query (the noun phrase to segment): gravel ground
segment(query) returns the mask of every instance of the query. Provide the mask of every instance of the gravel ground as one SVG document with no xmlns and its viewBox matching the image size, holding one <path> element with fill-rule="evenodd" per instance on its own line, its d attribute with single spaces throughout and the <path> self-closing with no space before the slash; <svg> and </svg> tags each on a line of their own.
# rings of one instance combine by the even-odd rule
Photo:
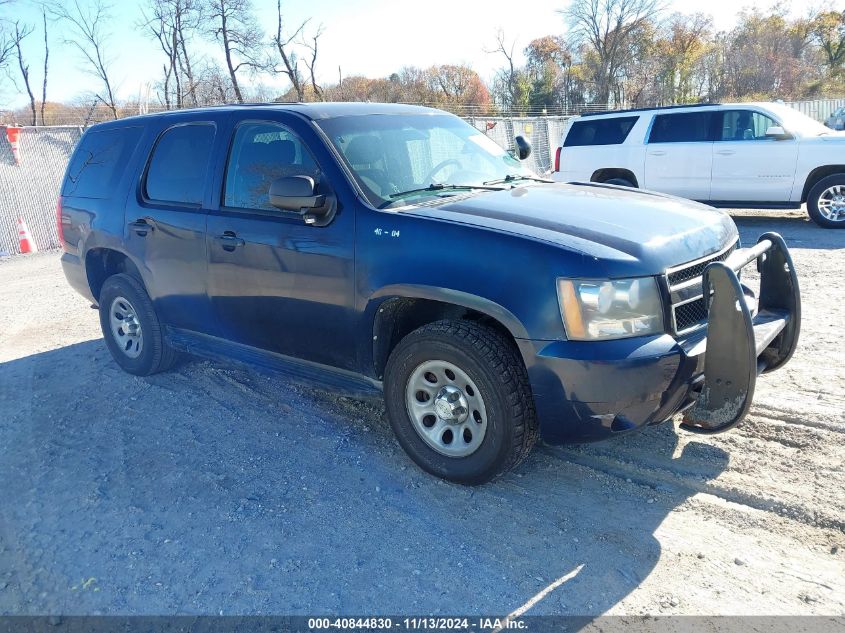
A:
<svg viewBox="0 0 845 633">
<path fill-rule="evenodd" d="M 605 444 L 539 448 L 517 471 L 475 490 L 441 482 L 418 471 L 394 441 L 380 404 L 346 399 L 239 366 L 191 359 L 169 373 L 141 380 L 121 372 L 108 356 L 94 311 L 65 284 L 55 252 L 0 262 L 0 614 L 382 613 L 506 614 L 536 599 L 528 614 L 845 614 L 845 385 L 841 326 L 845 318 L 845 232 L 820 230 L 798 213 L 735 213 L 746 243 L 768 229 L 781 232 L 791 246 L 804 292 L 804 325 L 799 349 L 787 368 L 760 380 L 750 416 L 738 430 L 712 438 L 686 434 L 667 424 Z"/>
</svg>

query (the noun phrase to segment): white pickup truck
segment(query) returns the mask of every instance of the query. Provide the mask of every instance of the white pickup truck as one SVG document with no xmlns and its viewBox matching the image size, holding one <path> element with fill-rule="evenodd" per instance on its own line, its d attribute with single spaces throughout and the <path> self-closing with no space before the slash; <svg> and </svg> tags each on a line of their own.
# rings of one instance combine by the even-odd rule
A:
<svg viewBox="0 0 845 633">
<path fill-rule="evenodd" d="M 819 225 L 829 228 L 845 228 L 845 134 L 835 132 L 788 106 L 778 103 L 744 103 L 740 104 L 706 104 L 584 114 L 574 119 L 565 131 L 556 155 L 553 178 L 558 181 L 591 181 L 648 189 L 700 201 L 714 206 L 750 208 L 798 208 L 806 202 L 809 216 Z"/>
</svg>

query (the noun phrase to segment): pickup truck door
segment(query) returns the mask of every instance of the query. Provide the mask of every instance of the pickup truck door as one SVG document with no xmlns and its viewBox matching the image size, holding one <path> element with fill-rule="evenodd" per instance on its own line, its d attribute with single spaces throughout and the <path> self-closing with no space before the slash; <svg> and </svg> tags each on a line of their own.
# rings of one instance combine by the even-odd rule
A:
<svg viewBox="0 0 845 633">
<path fill-rule="evenodd" d="M 208 237 L 209 295 L 222 337 L 229 340 L 293 357 L 345 369 L 354 369 L 356 344 L 352 335 L 354 272 L 354 208 L 339 208 L 330 224 L 320 227 L 306 224 L 301 215 L 276 209 L 269 204 L 269 188 L 272 181 L 280 176 L 305 175 L 313 176 L 321 193 L 331 188 L 328 178 L 318 164 L 303 137 L 307 135 L 316 143 L 313 131 L 302 129 L 299 121 L 255 120 L 243 119 L 235 125 L 225 171 L 219 176 L 221 196 L 219 208 L 208 214 Z"/>
<path fill-rule="evenodd" d="M 219 126 L 223 118 L 217 113 L 210 113 L 208 118 L 184 123 L 169 117 L 161 127 L 152 130 L 146 144 L 152 148 L 139 169 L 141 175 L 125 206 L 124 243 L 129 254 L 138 265 L 148 291 L 163 322 L 178 328 L 209 334 L 215 333 L 215 325 L 206 291 L 206 216 L 211 199 L 212 157 L 218 151 L 223 151 Z"/>
<path fill-rule="evenodd" d="M 795 138 L 782 140 L 764 136 L 767 128 L 782 125 L 763 113 L 750 109 L 737 109 L 720 112 L 721 123 L 717 128 L 716 141 L 713 145 L 713 159 L 711 193 L 711 201 L 722 201 L 787 202 L 790 198 L 794 182 L 798 156 L 798 142 Z"/>
<path fill-rule="evenodd" d="M 712 162 L 711 113 L 706 111 L 657 114 L 652 123 L 647 139 L 643 188 L 700 201 L 707 201 L 711 198 L 710 183 Z"/>
</svg>

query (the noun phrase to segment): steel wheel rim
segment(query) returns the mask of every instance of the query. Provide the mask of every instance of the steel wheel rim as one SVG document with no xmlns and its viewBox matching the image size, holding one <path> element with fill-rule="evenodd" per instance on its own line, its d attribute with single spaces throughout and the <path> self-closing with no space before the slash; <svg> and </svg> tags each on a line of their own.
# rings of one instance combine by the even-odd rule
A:
<svg viewBox="0 0 845 633">
<path fill-rule="evenodd" d="M 477 385 L 465 371 L 451 362 L 440 360 L 429 360 L 417 366 L 408 379 L 405 392 L 407 411 L 416 432 L 427 445 L 437 452 L 448 457 L 459 458 L 467 457 L 479 449 L 486 435 L 488 422 L 485 404 Z"/>
<path fill-rule="evenodd" d="M 134 307 L 126 298 L 119 296 L 112 301 L 109 311 L 109 321 L 113 339 L 123 354 L 130 358 L 137 358 L 143 352 L 143 332 Z"/>
<path fill-rule="evenodd" d="M 830 221 L 837 222 L 845 221 L 845 186 L 841 185 L 833 185 L 825 190 L 819 197 L 817 205 L 819 213 L 826 219 Z"/>
</svg>

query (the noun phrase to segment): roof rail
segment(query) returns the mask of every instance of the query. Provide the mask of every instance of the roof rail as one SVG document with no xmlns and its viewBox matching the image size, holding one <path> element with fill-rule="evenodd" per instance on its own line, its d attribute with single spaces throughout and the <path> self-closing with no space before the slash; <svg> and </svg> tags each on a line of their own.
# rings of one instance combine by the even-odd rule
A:
<svg viewBox="0 0 845 633">
<path fill-rule="evenodd" d="M 666 106 L 661 106 L 637 108 L 616 110 L 610 110 L 587 112 L 582 113 L 580 116 L 585 117 L 612 114 L 649 111 L 658 111 L 685 108 L 706 107 L 723 105 L 720 103 L 698 103 L 694 104 L 681 104 Z"/>
</svg>

